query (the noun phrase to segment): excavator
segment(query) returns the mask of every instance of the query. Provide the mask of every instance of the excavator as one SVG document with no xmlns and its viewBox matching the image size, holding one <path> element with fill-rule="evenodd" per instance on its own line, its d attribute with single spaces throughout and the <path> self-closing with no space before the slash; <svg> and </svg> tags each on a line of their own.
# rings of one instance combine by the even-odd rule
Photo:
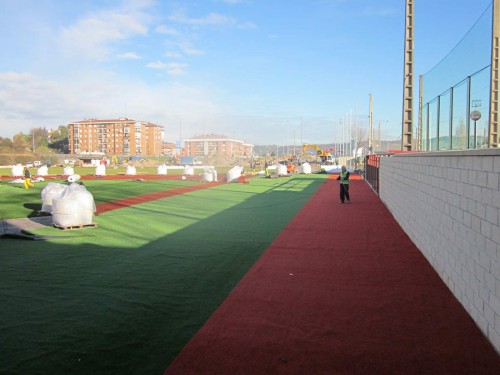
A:
<svg viewBox="0 0 500 375">
<path fill-rule="evenodd" d="M 322 150 L 319 146 L 312 144 L 304 144 L 302 148 L 302 152 L 303 156 L 305 156 L 309 148 L 312 148 L 316 150 L 316 155 L 318 159 L 319 162 L 323 164 L 329 164 L 331 165 L 335 164 L 335 159 L 333 155 L 331 154 L 330 150 Z"/>
</svg>

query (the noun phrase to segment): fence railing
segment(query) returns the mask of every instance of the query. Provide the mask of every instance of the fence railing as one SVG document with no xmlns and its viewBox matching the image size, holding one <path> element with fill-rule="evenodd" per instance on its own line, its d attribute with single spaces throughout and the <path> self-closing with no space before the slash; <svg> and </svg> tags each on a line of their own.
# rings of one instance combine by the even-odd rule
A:
<svg viewBox="0 0 500 375">
<path fill-rule="evenodd" d="M 379 194 L 379 181 L 380 159 L 383 157 L 388 157 L 394 155 L 394 151 L 390 153 L 376 154 L 370 154 L 365 157 L 365 174 L 364 178 L 376 193 Z"/>
</svg>

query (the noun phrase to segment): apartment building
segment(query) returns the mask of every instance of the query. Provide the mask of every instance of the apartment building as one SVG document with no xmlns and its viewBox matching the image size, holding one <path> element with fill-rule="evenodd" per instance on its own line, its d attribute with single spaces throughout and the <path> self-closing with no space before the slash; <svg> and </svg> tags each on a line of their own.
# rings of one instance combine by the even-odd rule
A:
<svg viewBox="0 0 500 375">
<path fill-rule="evenodd" d="M 69 145 L 71 154 L 94 154 L 96 153 L 110 155 L 137 156 L 156 156 L 161 155 L 164 136 L 164 132 L 163 127 L 149 122 L 139 121 L 127 118 L 119 118 L 121 119 L 101 120 L 93 119 L 74 122 L 68 124 L 69 132 Z"/>
<path fill-rule="evenodd" d="M 199 157 L 206 156 L 216 156 L 216 155 L 228 157 L 237 157 L 252 156 L 254 145 L 245 143 L 241 140 L 232 139 L 223 135 L 211 134 L 209 135 L 203 135 L 184 140 L 184 155 L 187 156 Z"/>
</svg>

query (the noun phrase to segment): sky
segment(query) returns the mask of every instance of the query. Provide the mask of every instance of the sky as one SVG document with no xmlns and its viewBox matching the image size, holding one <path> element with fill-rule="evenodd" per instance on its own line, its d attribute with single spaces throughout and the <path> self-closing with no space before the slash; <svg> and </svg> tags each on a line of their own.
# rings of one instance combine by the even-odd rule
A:
<svg viewBox="0 0 500 375">
<path fill-rule="evenodd" d="M 256 145 L 316 143 L 320 144 L 340 142 L 345 135 L 346 123 L 367 129 L 370 93 L 373 100 L 373 124 L 381 127 L 381 139 L 399 139 L 401 133 L 402 111 L 405 4 L 404 0 L 54 0 L 0 0 L 0 137 L 6 137 L 38 127 L 53 129 L 78 120 L 126 118 L 151 122 L 164 127 L 166 141 L 173 142 L 203 134 L 220 134 Z M 415 0 L 415 97 L 418 97 L 418 76 L 430 70 L 454 47 L 489 5 L 491 0 Z"/>
</svg>

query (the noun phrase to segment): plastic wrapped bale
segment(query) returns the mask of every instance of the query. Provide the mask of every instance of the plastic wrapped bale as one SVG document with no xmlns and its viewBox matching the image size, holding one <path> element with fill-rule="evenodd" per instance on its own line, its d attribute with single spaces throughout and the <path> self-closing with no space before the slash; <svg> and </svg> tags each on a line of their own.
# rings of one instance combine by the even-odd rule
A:
<svg viewBox="0 0 500 375">
<path fill-rule="evenodd" d="M 77 181 L 80 180 L 81 176 L 77 174 L 72 174 L 74 175 L 70 175 L 67 179 L 68 182 L 72 183 Z"/>
<path fill-rule="evenodd" d="M 74 174 L 74 168 L 73 168 L 69 166 L 68 166 L 63 169 L 63 174 L 66 176 L 70 176 Z"/>
<path fill-rule="evenodd" d="M 158 166 L 157 171 L 158 175 L 167 175 L 167 166 L 165 164 L 161 164 L 163 165 Z"/>
<path fill-rule="evenodd" d="M 193 176 L 194 174 L 194 167 L 189 165 L 186 165 L 184 168 L 184 175 L 188 175 Z"/>
<path fill-rule="evenodd" d="M 241 175 L 243 168 L 239 166 L 235 166 L 227 172 L 227 181 L 228 183 L 233 182 L 237 182 L 238 179 Z"/>
<path fill-rule="evenodd" d="M 278 175 L 281 176 L 286 176 L 288 174 L 286 165 L 279 164 L 277 170 Z"/>
<path fill-rule="evenodd" d="M 42 205 L 41 212 L 52 213 L 52 203 L 53 199 L 58 197 L 63 194 L 63 193 L 67 187 L 67 185 L 59 183 L 49 182 L 44 188 L 41 193 Z"/>
<path fill-rule="evenodd" d="M 202 175 L 202 181 L 207 182 L 213 182 L 213 174 L 210 172 L 204 172 Z"/>
<path fill-rule="evenodd" d="M 37 171 L 36 175 L 39 176 L 47 176 L 48 174 L 48 168 L 45 164 L 37 169 Z"/>
<path fill-rule="evenodd" d="M 218 178 L 216 169 L 214 168 L 212 168 L 211 172 L 213 177 L 213 181 L 215 182 L 219 181 L 216 179 Z"/>
<path fill-rule="evenodd" d="M 131 165 L 128 165 L 126 169 L 126 175 L 134 175 L 138 174 L 136 172 L 136 167 Z"/>
<path fill-rule="evenodd" d="M 23 166 L 21 165 L 13 165 L 11 171 L 11 175 L 15 177 L 22 176 L 23 176 Z"/>
<path fill-rule="evenodd" d="M 65 191 L 60 196 L 52 198 L 52 210 L 53 224 L 56 226 L 65 228 L 66 227 L 83 226 L 92 224 L 94 214 L 96 210 L 94 199 L 91 193 L 82 185 L 72 183 L 66 187 Z"/>
<path fill-rule="evenodd" d="M 96 165 L 95 175 L 98 176 L 105 176 L 106 174 L 106 166 L 103 164 L 98 164 L 100 165 Z"/>
<path fill-rule="evenodd" d="M 204 181 L 210 182 L 217 181 L 217 173 L 214 167 L 204 167 L 204 171 L 202 179 Z"/>
<path fill-rule="evenodd" d="M 301 166 L 301 171 L 300 173 L 306 174 L 310 174 L 312 173 L 312 169 L 310 164 L 308 163 L 303 163 Z"/>
</svg>

